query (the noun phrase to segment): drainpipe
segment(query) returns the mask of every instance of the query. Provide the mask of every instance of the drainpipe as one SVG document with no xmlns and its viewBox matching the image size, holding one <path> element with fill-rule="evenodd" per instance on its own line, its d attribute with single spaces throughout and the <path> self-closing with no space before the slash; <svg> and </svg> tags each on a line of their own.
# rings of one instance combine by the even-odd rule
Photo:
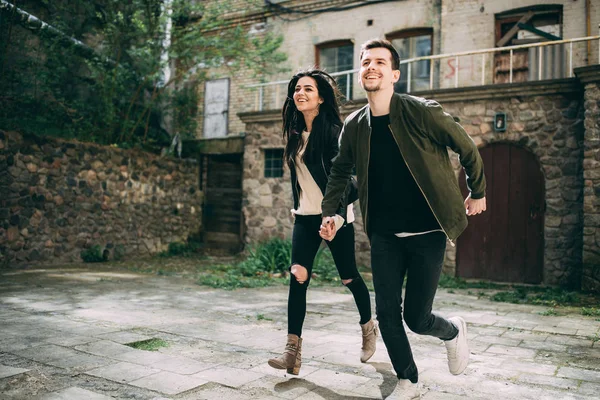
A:
<svg viewBox="0 0 600 400">
<path fill-rule="evenodd" d="M 442 54 L 442 0 L 434 0 L 433 4 L 434 22 L 434 45 L 432 49 L 432 54 Z M 434 63 L 434 77 L 438 77 L 438 79 L 434 79 L 434 89 L 440 88 L 441 72 L 441 63 L 438 63 L 437 69 L 434 60 L 429 61 Z"/>
<path fill-rule="evenodd" d="M 586 35 L 587 37 L 591 36 L 591 0 L 586 0 L 585 6 L 586 18 Z M 591 41 L 587 40 L 587 60 L 589 66 L 591 63 L 592 56 L 591 51 Z"/>
</svg>

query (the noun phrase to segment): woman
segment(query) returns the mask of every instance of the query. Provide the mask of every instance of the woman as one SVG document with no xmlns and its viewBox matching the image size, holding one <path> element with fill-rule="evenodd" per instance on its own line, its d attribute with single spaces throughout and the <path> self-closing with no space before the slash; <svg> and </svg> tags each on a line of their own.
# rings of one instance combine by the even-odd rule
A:
<svg viewBox="0 0 600 400">
<path fill-rule="evenodd" d="M 293 212 L 295 219 L 292 236 L 292 253 L 289 295 L 288 300 L 288 335 L 285 350 L 281 358 L 269 359 L 269 366 L 278 369 L 286 369 L 288 373 L 298 375 L 301 363 L 302 328 L 306 312 L 306 295 L 312 272 L 313 262 L 322 240 L 319 234 L 321 219 L 321 206 L 333 158 L 338 154 L 338 139 L 342 125 L 334 87 L 335 81 L 330 75 L 320 70 L 313 69 L 296 73 L 288 85 L 288 94 L 283 109 L 283 136 L 286 143 L 284 158 L 290 169 L 294 204 Z M 359 312 L 362 335 L 361 361 L 365 362 L 375 353 L 377 326 L 372 318 L 369 292 L 357 269 L 355 256 L 352 202 L 358 198 L 355 186 L 350 182 L 334 222 L 340 231 L 331 242 L 326 242 L 330 249 L 342 282 L 352 293 Z"/>
</svg>

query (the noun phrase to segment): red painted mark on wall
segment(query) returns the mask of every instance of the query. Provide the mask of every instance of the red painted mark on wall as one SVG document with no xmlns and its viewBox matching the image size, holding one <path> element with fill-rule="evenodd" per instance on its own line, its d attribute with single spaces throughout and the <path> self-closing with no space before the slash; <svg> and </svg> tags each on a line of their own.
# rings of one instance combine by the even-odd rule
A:
<svg viewBox="0 0 600 400">
<path fill-rule="evenodd" d="M 460 60 L 458 67 L 455 64 L 457 59 L 453 58 L 448 59 L 447 64 L 451 71 L 443 78 L 448 79 L 454 77 L 458 71 L 469 70 L 472 78 L 473 74 L 473 64 L 472 59 L 470 56 L 467 63 L 465 59 Z"/>
</svg>

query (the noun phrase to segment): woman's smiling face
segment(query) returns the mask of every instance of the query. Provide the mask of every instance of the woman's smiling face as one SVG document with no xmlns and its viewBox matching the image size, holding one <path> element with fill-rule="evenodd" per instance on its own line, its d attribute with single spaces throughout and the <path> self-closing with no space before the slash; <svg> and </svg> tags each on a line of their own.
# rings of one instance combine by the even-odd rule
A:
<svg viewBox="0 0 600 400">
<path fill-rule="evenodd" d="M 316 82 L 314 78 L 305 76 L 299 79 L 296 85 L 293 98 L 296 108 L 301 112 L 309 112 L 317 110 L 320 104 L 323 103 L 323 99 L 319 95 Z"/>
</svg>

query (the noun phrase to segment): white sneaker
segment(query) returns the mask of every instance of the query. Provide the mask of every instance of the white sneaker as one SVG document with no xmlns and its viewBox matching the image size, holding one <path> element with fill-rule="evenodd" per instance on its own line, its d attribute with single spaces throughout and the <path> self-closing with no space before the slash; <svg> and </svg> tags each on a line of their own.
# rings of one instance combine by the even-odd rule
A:
<svg viewBox="0 0 600 400">
<path fill-rule="evenodd" d="M 407 379 L 399 379 L 397 385 L 395 389 L 386 399 L 391 400 L 407 400 L 420 399 L 422 395 L 422 388 L 420 383 L 413 383 Z"/>
<path fill-rule="evenodd" d="M 469 353 L 470 355 L 467 339 L 467 325 L 464 319 L 460 317 L 452 317 L 448 319 L 456 326 L 459 331 L 457 337 L 451 340 L 444 341 L 447 350 L 448 364 L 450 372 L 454 375 L 458 375 L 462 373 L 468 365 L 469 359 Z"/>
</svg>

